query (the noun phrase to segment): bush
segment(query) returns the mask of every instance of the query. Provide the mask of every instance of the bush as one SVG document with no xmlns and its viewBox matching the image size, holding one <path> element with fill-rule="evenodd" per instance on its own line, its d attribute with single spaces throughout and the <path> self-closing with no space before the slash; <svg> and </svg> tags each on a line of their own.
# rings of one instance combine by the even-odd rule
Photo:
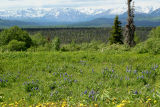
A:
<svg viewBox="0 0 160 107">
<path fill-rule="evenodd" d="M 29 38 L 29 34 L 25 31 L 21 30 L 19 27 L 15 26 L 13 27 L 12 27 L 9 29 L 7 29 L 1 32 L 0 37 L 0 46 L 7 45 L 8 45 L 9 42 L 13 40 L 15 40 L 20 41 L 25 43 L 25 47 L 28 48 L 32 45 L 32 41 L 30 37 Z"/>
<path fill-rule="evenodd" d="M 9 51 L 24 51 L 28 48 L 26 48 L 26 43 L 21 41 L 13 40 L 11 41 L 10 41 L 7 47 Z"/>
<path fill-rule="evenodd" d="M 160 27 L 158 27 L 154 29 L 150 32 L 149 37 L 149 39 L 144 42 L 141 43 L 137 45 L 134 49 L 134 51 L 136 51 L 138 53 L 147 53 L 156 54 L 160 54 Z"/>
<path fill-rule="evenodd" d="M 160 25 L 159 27 L 152 29 L 152 30 L 149 35 L 150 38 L 160 38 Z"/>
<path fill-rule="evenodd" d="M 56 38 L 54 38 L 52 42 L 52 47 L 53 45 L 54 50 L 59 51 L 60 49 L 60 40 L 57 36 Z"/>
<path fill-rule="evenodd" d="M 160 54 L 160 39 L 159 38 L 155 39 L 156 38 L 151 38 L 146 41 L 137 45 L 134 49 L 134 51 L 136 51 L 138 53 L 147 53 L 156 54 Z"/>
<path fill-rule="evenodd" d="M 47 41 L 45 37 L 44 37 L 39 33 L 36 34 L 32 36 L 31 36 L 33 44 L 33 46 L 37 47 L 40 46 L 44 46 L 45 45 Z"/>
<path fill-rule="evenodd" d="M 113 45 L 108 45 L 104 50 L 110 51 L 110 50 L 123 51 L 129 51 L 130 49 L 130 47 L 126 45 L 118 44 L 111 44 Z"/>
</svg>

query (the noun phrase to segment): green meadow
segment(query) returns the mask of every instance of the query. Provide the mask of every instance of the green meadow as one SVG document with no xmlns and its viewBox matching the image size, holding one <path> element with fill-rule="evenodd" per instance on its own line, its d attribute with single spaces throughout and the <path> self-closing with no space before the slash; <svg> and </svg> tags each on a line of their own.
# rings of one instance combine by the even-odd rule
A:
<svg viewBox="0 0 160 107">
<path fill-rule="evenodd" d="M 132 51 L 105 50 L 103 51 L 83 51 L 61 52 L 53 52 L 55 51 L 47 52 L 8 52 L 0 53 L 0 105 L 6 107 L 12 107 L 16 106 L 20 107 L 25 106 L 44 106 L 49 107 L 60 106 L 64 107 L 71 106 L 89 106 L 96 107 L 100 106 L 119 107 L 146 107 L 160 107 L 160 67 L 160 55 L 158 54 L 156 55 L 148 53 L 139 54 Z"/>
</svg>

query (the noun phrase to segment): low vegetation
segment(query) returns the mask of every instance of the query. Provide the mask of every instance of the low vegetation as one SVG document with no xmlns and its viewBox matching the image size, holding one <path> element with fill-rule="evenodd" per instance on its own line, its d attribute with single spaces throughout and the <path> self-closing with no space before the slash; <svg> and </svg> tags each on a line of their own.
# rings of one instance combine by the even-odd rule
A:
<svg viewBox="0 0 160 107">
<path fill-rule="evenodd" d="M 93 41 L 89 43 L 84 43 L 78 44 L 74 41 L 68 44 L 63 44 L 60 38 L 56 37 L 55 38 L 45 37 L 41 33 L 31 35 L 17 27 L 13 27 L 9 29 L 1 32 L 0 37 L 0 105 L 5 107 L 12 106 L 39 106 L 37 107 L 46 106 L 63 106 L 61 107 L 70 106 L 94 106 L 92 107 L 105 106 L 130 107 L 134 106 L 138 107 L 145 106 L 151 106 L 160 107 L 160 81 L 159 83 L 160 75 L 160 64 L 159 60 L 160 56 L 160 27 L 153 29 L 149 35 L 147 40 L 143 42 L 137 42 L 138 44 L 134 47 L 130 47 L 124 44 L 112 44 L 112 45 L 98 41 Z"/>
</svg>

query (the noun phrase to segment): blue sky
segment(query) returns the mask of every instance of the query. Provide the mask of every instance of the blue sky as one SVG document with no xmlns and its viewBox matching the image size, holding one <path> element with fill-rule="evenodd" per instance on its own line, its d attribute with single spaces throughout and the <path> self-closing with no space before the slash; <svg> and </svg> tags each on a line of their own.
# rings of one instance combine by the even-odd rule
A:
<svg viewBox="0 0 160 107">
<path fill-rule="evenodd" d="M 116 7 L 114 8 L 119 7 L 126 6 L 125 4 L 127 0 L 0 0 L 0 6 L 1 10 L 3 8 L 7 9 L 14 8 L 25 8 L 40 7 L 49 8 L 53 7 L 51 8 L 58 7 L 87 7 L 108 8 L 113 7 L 111 8 Z M 149 7 L 155 6 L 156 7 L 160 7 L 160 0 L 134 0 L 136 6 Z"/>
</svg>

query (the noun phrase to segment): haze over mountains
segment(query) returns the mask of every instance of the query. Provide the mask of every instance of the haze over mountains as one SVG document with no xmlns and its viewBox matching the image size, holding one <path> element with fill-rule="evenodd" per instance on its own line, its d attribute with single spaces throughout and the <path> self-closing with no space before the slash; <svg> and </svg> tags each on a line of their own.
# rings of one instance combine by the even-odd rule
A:
<svg viewBox="0 0 160 107">
<path fill-rule="evenodd" d="M 53 26 L 58 25 L 77 26 L 110 26 L 113 24 L 113 20 L 115 16 L 115 15 L 119 15 L 120 19 L 123 23 L 123 25 L 125 24 L 127 15 L 126 12 L 127 9 L 123 8 L 110 8 L 106 9 L 100 8 L 28 8 L 26 9 L 20 9 L 10 10 L 8 9 L 0 10 L 0 26 L 4 26 L 16 25 L 23 26 L 27 25 L 34 26 Z M 150 7 L 143 7 L 145 8 L 140 7 L 136 7 L 136 11 L 135 20 L 137 25 L 140 26 L 155 26 L 160 25 L 160 8 Z M 10 24 L 8 23 L 7 25 L 3 22 L 5 21 L 8 22 L 6 20 L 10 20 Z"/>
</svg>

